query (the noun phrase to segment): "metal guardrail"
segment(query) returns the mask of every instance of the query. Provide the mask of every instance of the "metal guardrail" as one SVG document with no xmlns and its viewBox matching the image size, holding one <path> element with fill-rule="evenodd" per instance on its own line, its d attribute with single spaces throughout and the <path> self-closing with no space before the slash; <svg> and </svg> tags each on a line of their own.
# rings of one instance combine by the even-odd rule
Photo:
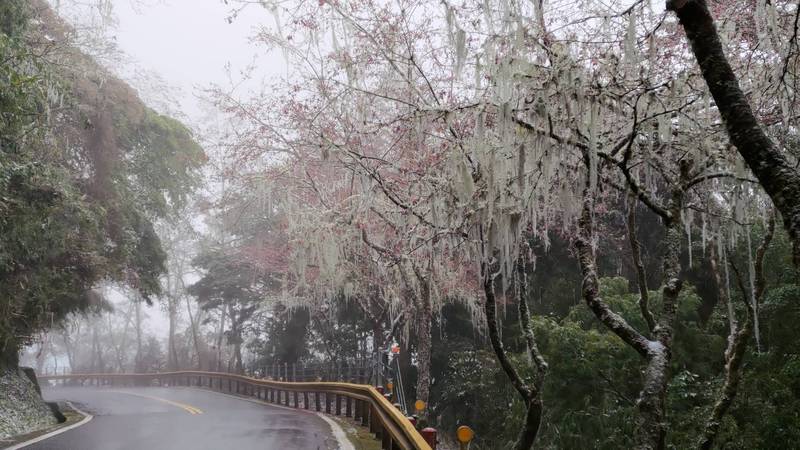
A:
<svg viewBox="0 0 800 450">
<path fill-rule="evenodd" d="M 430 450 L 436 446 L 428 443 L 407 417 L 398 409 L 374 386 L 340 382 L 287 382 L 259 379 L 234 374 L 196 371 L 180 371 L 176 372 L 140 374 L 77 374 L 40 376 L 39 381 L 52 381 L 85 386 L 119 386 L 130 385 L 195 386 L 217 391 L 249 396 L 271 403 L 302 409 L 313 409 L 320 412 L 351 417 L 365 426 L 382 442 L 382 448 L 386 450 Z"/>
</svg>

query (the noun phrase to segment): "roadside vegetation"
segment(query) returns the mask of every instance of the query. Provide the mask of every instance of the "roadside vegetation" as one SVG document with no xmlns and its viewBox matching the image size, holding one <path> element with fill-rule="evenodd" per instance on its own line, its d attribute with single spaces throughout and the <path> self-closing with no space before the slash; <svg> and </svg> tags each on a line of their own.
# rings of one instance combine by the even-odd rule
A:
<svg viewBox="0 0 800 450">
<path fill-rule="evenodd" d="M 423 401 L 419 424 L 440 428 L 444 441 L 462 423 L 477 431 L 473 449 L 585 448 L 792 448 L 800 438 L 800 336 L 796 331 L 800 290 L 800 139 L 797 128 L 800 51 L 797 2 L 676 0 L 661 4 L 646 2 L 476 1 L 451 2 L 229 1 L 232 24 L 243 13 L 265 16 L 251 43 L 283 57 L 287 75 L 266 80 L 259 90 L 238 88 L 260 78 L 257 63 L 229 85 L 211 85 L 203 95 L 225 124 L 197 138 L 185 125 L 148 107 L 129 84 L 113 74 L 99 55 L 69 41 L 80 34 L 43 1 L 9 0 L 0 5 L 0 200 L 0 364 L 15 368 L 20 349 L 38 372 L 151 372 L 186 369 L 231 372 L 287 380 L 337 379 L 394 384 L 401 406 Z"/>
</svg>

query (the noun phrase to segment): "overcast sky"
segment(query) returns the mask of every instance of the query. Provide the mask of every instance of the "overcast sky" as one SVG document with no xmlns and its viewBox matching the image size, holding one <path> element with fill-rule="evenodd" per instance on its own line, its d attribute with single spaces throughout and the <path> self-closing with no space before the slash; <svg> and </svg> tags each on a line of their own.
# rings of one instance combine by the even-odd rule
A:
<svg viewBox="0 0 800 450">
<path fill-rule="evenodd" d="M 231 8 L 220 0 L 148 0 L 149 5 L 139 6 L 140 0 L 114 0 L 114 12 L 118 22 L 112 32 L 120 49 L 131 58 L 134 68 L 159 75 L 168 85 L 176 88 L 173 94 L 181 104 L 170 106 L 179 108 L 194 129 L 204 126 L 207 118 L 196 97 L 212 84 L 229 85 L 228 65 L 235 81 L 237 73 L 253 63 L 257 57 L 258 77 L 266 77 L 285 73 L 286 67 L 282 56 L 277 52 L 265 54 L 249 42 L 249 38 L 260 23 L 273 24 L 272 16 L 261 7 L 251 6 L 229 24 L 227 20 Z M 159 304 L 142 310 L 148 317 L 144 328 L 165 339 L 168 320 Z M 112 295 L 115 301 L 122 301 L 121 294 Z"/>
<path fill-rule="evenodd" d="M 226 66 L 229 65 L 234 76 L 253 62 L 253 57 L 258 57 L 258 73 L 262 78 L 285 72 L 284 59 L 275 53 L 265 54 L 249 42 L 249 38 L 260 23 L 272 24 L 272 18 L 265 9 L 257 6 L 249 6 L 230 24 L 227 20 L 231 8 L 220 0 L 161 0 L 150 5 L 136 6 L 136 0 L 114 0 L 115 13 L 118 19 L 118 25 L 114 33 L 120 48 L 133 58 L 140 68 L 160 75 L 168 84 L 177 87 L 182 110 L 196 126 L 200 118 L 200 112 L 196 98 L 200 91 L 213 83 L 228 85 Z"/>
</svg>

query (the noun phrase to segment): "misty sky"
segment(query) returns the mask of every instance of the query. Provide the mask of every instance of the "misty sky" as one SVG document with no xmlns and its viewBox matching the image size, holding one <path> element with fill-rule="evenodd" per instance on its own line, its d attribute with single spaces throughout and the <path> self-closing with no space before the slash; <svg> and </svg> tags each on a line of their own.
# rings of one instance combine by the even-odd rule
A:
<svg viewBox="0 0 800 450">
<path fill-rule="evenodd" d="M 159 74 L 170 85 L 178 87 L 182 110 L 192 122 L 198 120 L 200 112 L 195 96 L 212 83 L 228 85 L 226 65 L 230 64 L 233 76 L 253 62 L 253 57 L 258 56 L 258 74 L 263 77 L 284 73 L 285 69 L 283 58 L 275 54 L 265 54 L 249 42 L 249 37 L 259 24 L 272 24 L 272 18 L 265 9 L 257 6 L 249 6 L 230 25 L 227 21 L 231 8 L 220 0 L 166 0 L 150 1 L 150 5 L 138 6 L 135 0 L 114 0 L 115 12 L 119 22 L 115 34 L 121 50 L 133 57 L 141 68 Z"/>
<path fill-rule="evenodd" d="M 286 69 L 283 57 L 275 52 L 267 54 L 250 43 L 249 38 L 259 24 L 272 24 L 273 20 L 266 10 L 257 6 L 248 7 L 230 24 L 227 20 L 231 8 L 220 0 L 148 0 L 148 5 L 139 5 L 140 0 L 113 0 L 118 23 L 112 33 L 122 51 L 133 59 L 137 68 L 160 75 L 167 84 L 176 88 L 173 93 L 180 102 L 179 108 L 194 129 L 202 128 L 205 115 L 196 96 L 202 95 L 202 90 L 213 84 L 229 85 L 228 65 L 235 82 L 237 73 L 253 63 L 257 56 L 258 77 L 267 77 L 284 73 Z M 156 304 L 144 310 L 148 318 L 144 326 L 160 337 L 166 337 L 168 320 L 160 305 Z M 112 295 L 112 300 L 122 301 L 122 295 Z"/>
</svg>

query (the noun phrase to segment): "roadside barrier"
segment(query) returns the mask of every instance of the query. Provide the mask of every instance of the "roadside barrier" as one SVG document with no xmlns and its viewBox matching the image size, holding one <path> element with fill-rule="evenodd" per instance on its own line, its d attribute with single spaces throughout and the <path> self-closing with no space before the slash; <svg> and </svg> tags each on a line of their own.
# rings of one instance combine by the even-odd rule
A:
<svg viewBox="0 0 800 450">
<path fill-rule="evenodd" d="M 265 402 L 302 409 L 349 417 L 369 429 L 381 441 L 383 450 L 436 450 L 436 440 L 430 441 L 430 431 L 426 433 L 427 441 L 411 421 L 377 388 L 369 385 L 340 382 L 291 382 L 275 381 L 225 373 L 194 371 L 179 371 L 177 372 L 137 374 L 75 374 L 40 376 L 40 382 L 51 381 L 65 385 L 118 387 L 123 386 L 145 386 L 149 385 L 199 387 L 221 392 L 241 395 L 259 399 Z"/>
</svg>

